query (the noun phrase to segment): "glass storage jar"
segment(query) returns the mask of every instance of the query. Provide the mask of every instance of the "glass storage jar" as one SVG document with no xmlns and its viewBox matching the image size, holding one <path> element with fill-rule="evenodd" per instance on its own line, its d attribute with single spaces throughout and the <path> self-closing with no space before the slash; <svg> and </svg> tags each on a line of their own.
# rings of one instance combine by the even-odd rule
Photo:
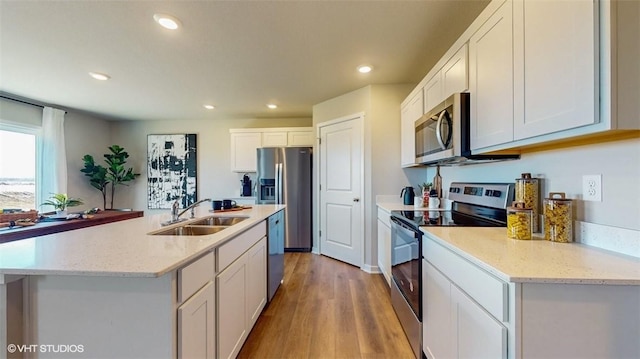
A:
<svg viewBox="0 0 640 359">
<path fill-rule="evenodd" d="M 515 179 L 515 201 L 520 202 L 524 202 L 526 208 L 531 208 L 533 213 L 532 231 L 536 233 L 540 231 L 539 227 L 540 215 L 539 178 L 532 178 L 530 173 L 522 173 L 520 178 Z"/>
<path fill-rule="evenodd" d="M 544 225 L 545 239 L 550 241 L 567 243 L 573 241 L 573 229 L 572 231 L 573 218 L 572 199 L 565 199 L 565 193 L 559 192 L 550 192 L 548 198 L 545 198 L 544 203 Z"/>
<path fill-rule="evenodd" d="M 526 208 L 525 203 L 520 201 L 514 201 L 511 207 L 507 207 L 507 234 L 509 238 L 523 240 L 528 240 L 532 239 L 532 216 L 533 212 L 531 208 Z"/>
</svg>

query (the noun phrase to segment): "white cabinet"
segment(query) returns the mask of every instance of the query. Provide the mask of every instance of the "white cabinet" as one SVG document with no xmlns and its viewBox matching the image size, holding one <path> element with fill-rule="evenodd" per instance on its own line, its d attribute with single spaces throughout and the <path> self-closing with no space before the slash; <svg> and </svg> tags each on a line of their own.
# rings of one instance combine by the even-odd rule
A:
<svg viewBox="0 0 640 359">
<path fill-rule="evenodd" d="M 447 62 L 442 69 L 442 84 L 443 100 L 455 93 L 464 92 L 468 90 L 468 73 L 467 69 L 468 47 L 466 42 Z M 426 110 L 429 111 L 428 107 Z"/>
<path fill-rule="evenodd" d="M 390 217 L 390 213 L 378 207 L 377 239 L 378 241 L 378 266 L 383 274 L 388 284 L 390 285 L 391 275 L 391 238 Z"/>
<path fill-rule="evenodd" d="M 256 172 L 257 164 L 257 154 L 256 149 L 262 147 L 262 134 L 259 132 L 241 132 L 233 133 L 230 134 L 231 140 L 231 170 L 234 172 Z"/>
<path fill-rule="evenodd" d="M 264 238 L 251 248 L 247 253 L 247 259 L 248 263 L 247 270 L 247 308 L 248 328 L 252 328 L 266 304 L 267 298 L 267 243 L 266 238 Z"/>
<path fill-rule="evenodd" d="M 451 285 L 449 280 L 436 269 L 430 263 L 423 259 L 422 264 L 423 292 L 422 296 L 423 314 L 423 350 L 426 356 L 432 359 L 449 358 L 453 357 L 451 329 Z"/>
<path fill-rule="evenodd" d="M 508 142 L 513 140 L 513 118 L 514 114 L 513 91 L 513 25 L 512 2 L 508 0 L 503 3 L 469 40 L 469 81 L 471 96 L 471 149 L 475 149 Z"/>
<path fill-rule="evenodd" d="M 215 275 L 215 254 L 210 252 L 177 271 L 178 302 L 180 305 L 177 310 L 178 326 L 177 330 L 178 338 L 178 358 L 215 358 L 215 313 L 216 309 L 215 302 L 215 286 L 213 282 Z"/>
<path fill-rule="evenodd" d="M 257 158 L 256 149 L 262 147 L 313 146 L 315 138 L 313 134 L 313 128 L 309 127 L 293 127 L 289 128 L 259 128 L 237 129 L 229 129 L 230 135 L 231 172 L 256 172 L 257 168 Z"/>
<path fill-rule="evenodd" d="M 440 70 L 426 83 L 423 89 L 424 99 L 424 113 L 428 112 L 432 109 L 437 105 L 442 102 L 444 96 L 443 92 L 442 71 Z"/>
<path fill-rule="evenodd" d="M 423 92 L 421 90 L 416 93 L 409 100 L 405 100 L 401 107 L 401 163 L 402 167 L 411 167 L 416 165 L 415 160 L 415 122 L 424 114 L 423 99 Z"/>
<path fill-rule="evenodd" d="M 217 328 L 218 340 L 218 358 L 232 358 L 236 357 L 266 303 L 267 287 L 266 240 L 266 223 L 263 222 L 218 248 L 218 266 L 221 271 L 216 278 L 217 290 L 217 309 L 218 317 Z"/>
<path fill-rule="evenodd" d="M 314 134 L 312 130 L 308 130 L 304 131 L 287 131 L 287 146 L 293 147 L 294 146 L 314 146 L 315 142 L 315 138 Z"/>
<path fill-rule="evenodd" d="M 215 303 L 215 290 L 213 282 L 210 281 L 194 295 L 178 308 L 178 358 L 215 358 L 215 312 L 216 308 Z"/>
<path fill-rule="evenodd" d="M 262 147 L 276 147 L 287 146 L 288 135 L 286 131 L 281 131 L 283 132 L 277 131 L 279 132 L 262 132 Z"/>
<path fill-rule="evenodd" d="M 248 321 L 246 308 L 247 294 L 247 263 L 246 256 L 243 255 L 230 265 L 217 276 L 218 310 L 218 358 L 234 358 L 240 350 L 248 334 L 246 325 Z"/>
<path fill-rule="evenodd" d="M 452 357 L 459 358 L 507 358 L 507 329 L 499 322 L 490 315 L 479 305 L 457 287 L 451 284 L 451 323 L 452 337 L 455 343 L 452 347 L 455 351 Z"/>
<path fill-rule="evenodd" d="M 597 120 L 597 57 L 597 1 L 532 1 L 514 0 L 514 41 L 515 77 L 514 96 L 515 100 L 514 139 L 517 140 L 591 124 Z"/>
</svg>

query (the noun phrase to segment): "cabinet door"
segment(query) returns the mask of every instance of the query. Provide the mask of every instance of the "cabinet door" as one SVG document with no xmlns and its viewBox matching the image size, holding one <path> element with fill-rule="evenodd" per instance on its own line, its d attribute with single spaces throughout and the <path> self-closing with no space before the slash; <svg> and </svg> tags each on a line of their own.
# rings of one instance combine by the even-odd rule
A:
<svg viewBox="0 0 640 359">
<path fill-rule="evenodd" d="M 234 172 L 256 172 L 257 164 L 257 156 L 256 149 L 262 147 L 262 134 L 258 132 L 254 133 L 247 133 L 239 132 L 237 133 L 231 133 L 231 170 Z"/>
<path fill-rule="evenodd" d="M 451 302 L 452 310 L 451 312 L 454 337 L 455 343 L 453 347 L 456 352 L 452 357 L 461 358 L 507 358 L 507 329 L 499 322 L 491 316 L 475 302 L 454 285 L 451 285 Z"/>
<path fill-rule="evenodd" d="M 315 137 L 314 136 L 313 131 L 289 131 L 288 134 L 288 146 L 313 146 L 315 141 Z"/>
<path fill-rule="evenodd" d="M 287 146 L 287 132 L 262 132 L 262 147 L 276 147 Z"/>
<path fill-rule="evenodd" d="M 514 37 L 516 66 L 515 89 L 516 108 L 514 127 L 514 136 L 516 140 L 592 124 L 597 120 L 596 106 L 598 93 L 596 77 L 598 73 L 596 64 L 597 54 L 597 1 L 532 1 L 514 0 Z"/>
<path fill-rule="evenodd" d="M 423 94 L 420 90 L 401 110 L 401 163 L 402 167 L 406 167 L 415 166 L 415 122 L 424 114 L 423 99 Z"/>
<path fill-rule="evenodd" d="M 472 150 L 513 141 L 513 119 L 514 113 L 513 90 L 513 57 L 512 4 L 510 0 L 501 5 L 491 17 L 472 36 L 469 42 L 469 81 L 471 96 L 471 146 Z"/>
<path fill-rule="evenodd" d="M 248 321 L 246 313 L 247 304 L 247 256 L 244 254 L 231 264 L 222 272 L 217 277 L 217 286 L 218 324 L 217 328 L 218 340 L 218 358 L 234 358 L 240 350 L 247 336 L 247 325 Z"/>
<path fill-rule="evenodd" d="M 442 69 L 443 93 L 443 100 L 455 93 L 464 92 L 468 90 L 468 86 L 467 57 L 468 57 L 467 44 L 464 44 L 444 66 Z"/>
<path fill-rule="evenodd" d="M 267 259 L 266 236 L 250 249 L 247 253 L 247 317 L 249 321 L 247 325 L 249 331 L 253 327 L 266 303 L 267 297 Z"/>
<path fill-rule="evenodd" d="M 213 282 L 209 282 L 187 301 L 183 305 L 178 308 L 178 358 L 215 358 L 215 299 L 214 286 Z"/>
<path fill-rule="evenodd" d="M 442 71 L 438 71 L 426 84 L 423 90 L 424 94 L 424 111 L 425 113 L 430 111 L 437 105 L 442 102 L 444 98 L 443 93 Z"/>
<path fill-rule="evenodd" d="M 388 284 L 390 284 L 391 266 L 391 229 L 383 221 L 379 219 L 378 222 L 377 232 L 378 236 L 378 265 L 386 280 Z"/>
<path fill-rule="evenodd" d="M 431 359 L 452 358 L 452 346 L 453 344 L 451 326 L 450 281 L 428 262 L 423 259 L 422 264 L 423 291 L 422 296 L 423 304 L 423 349 L 426 356 Z"/>
</svg>

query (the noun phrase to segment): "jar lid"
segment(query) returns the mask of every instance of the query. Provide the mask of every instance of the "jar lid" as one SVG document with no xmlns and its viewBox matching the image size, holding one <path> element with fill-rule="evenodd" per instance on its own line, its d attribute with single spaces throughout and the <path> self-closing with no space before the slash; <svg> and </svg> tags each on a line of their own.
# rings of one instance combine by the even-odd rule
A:
<svg viewBox="0 0 640 359">
<path fill-rule="evenodd" d="M 532 177 L 531 173 L 522 173 L 520 178 L 516 178 L 516 180 L 537 180 L 537 178 Z"/>
<path fill-rule="evenodd" d="M 507 208 L 510 211 L 531 211 L 532 209 L 526 206 L 525 202 L 521 201 L 514 201 L 513 203 L 512 201 L 512 206 Z"/>
<path fill-rule="evenodd" d="M 545 198 L 545 200 L 548 200 L 564 202 L 569 202 L 573 200 L 565 198 L 566 196 L 564 192 L 550 192 L 548 198 Z"/>
</svg>

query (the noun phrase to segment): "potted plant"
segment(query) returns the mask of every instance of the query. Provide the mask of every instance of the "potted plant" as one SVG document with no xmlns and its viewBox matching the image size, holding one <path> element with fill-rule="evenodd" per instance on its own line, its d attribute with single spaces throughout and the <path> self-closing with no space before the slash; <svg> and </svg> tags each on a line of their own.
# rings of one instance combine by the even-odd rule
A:
<svg viewBox="0 0 640 359">
<path fill-rule="evenodd" d="M 68 197 L 66 193 L 57 193 L 52 195 L 50 198 L 40 205 L 44 206 L 46 205 L 55 207 L 56 214 L 61 215 L 66 215 L 66 208 L 71 207 L 77 206 L 83 204 L 82 199 Z"/>
<path fill-rule="evenodd" d="M 107 195 L 109 184 L 111 196 L 110 205 L 109 209 L 113 209 L 113 204 L 115 193 L 115 187 L 118 185 L 127 185 L 127 182 L 132 181 L 141 174 L 134 173 L 132 168 L 125 168 L 126 159 L 130 156 L 124 149 L 118 145 L 113 145 L 109 147 L 110 153 L 104 155 L 105 160 L 107 167 L 96 164 L 92 156 L 87 154 L 83 157 L 84 167 L 81 171 L 89 178 L 91 186 L 101 191 L 103 199 L 103 208 L 107 210 Z"/>
</svg>

